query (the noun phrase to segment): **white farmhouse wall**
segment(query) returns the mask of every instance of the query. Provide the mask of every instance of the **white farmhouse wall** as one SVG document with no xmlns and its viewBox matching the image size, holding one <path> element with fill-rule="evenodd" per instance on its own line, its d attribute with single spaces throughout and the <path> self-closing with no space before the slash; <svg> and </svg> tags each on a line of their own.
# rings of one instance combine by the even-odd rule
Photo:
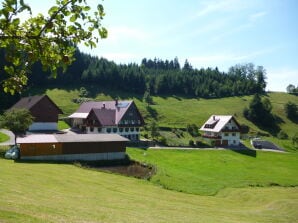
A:
<svg viewBox="0 0 298 223">
<path fill-rule="evenodd" d="M 139 138 L 140 132 L 140 128 L 138 127 L 121 127 L 121 128 L 113 126 L 107 126 L 109 127 L 105 127 L 99 128 L 97 127 L 93 127 L 93 131 L 91 127 L 86 127 L 86 133 L 89 134 L 94 134 L 105 133 L 110 134 L 108 133 L 114 134 L 118 134 L 127 138 L 129 138 L 132 140 L 138 140 Z"/>
<path fill-rule="evenodd" d="M 222 132 L 221 135 L 222 140 L 227 140 L 228 142 L 229 147 L 231 145 L 238 146 L 240 143 L 240 133 L 238 132 Z M 234 133 L 234 137 L 233 135 Z"/>
</svg>

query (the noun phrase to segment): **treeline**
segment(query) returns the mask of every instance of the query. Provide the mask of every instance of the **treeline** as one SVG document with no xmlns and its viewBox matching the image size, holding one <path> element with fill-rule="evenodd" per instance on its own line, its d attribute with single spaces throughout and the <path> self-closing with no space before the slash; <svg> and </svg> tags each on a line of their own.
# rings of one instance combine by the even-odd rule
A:
<svg viewBox="0 0 298 223">
<path fill-rule="evenodd" d="M 134 93 L 141 94 L 148 92 L 152 95 L 178 95 L 190 97 L 196 97 L 213 98 L 261 93 L 265 92 L 266 83 L 265 70 L 260 66 L 256 67 L 252 64 L 236 65 L 230 68 L 228 72 L 222 72 L 215 68 L 206 68 L 196 69 L 187 61 L 181 66 L 177 57 L 172 60 L 150 59 L 144 58 L 139 65 L 134 63 L 128 64 L 117 64 L 104 58 L 100 58 L 83 53 L 77 50 L 75 55 L 76 61 L 70 65 L 65 73 L 58 72 L 58 76 L 54 78 L 48 73 L 43 71 L 40 64 L 35 64 L 29 77 L 28 87 L 53 84 L 66 85 L 81 85 L 96 84 L 102 86 Z"/>
<path fill-rule="evenodd" d="M 172 60 L 150 59 L 144 58 L 140 65 L 136 64 L 117 64 L 104 58 L 100 58 L 82 53 L 78 50 L 76 53 L 76 60 L 68 69 L 65 73 L 59 73 L 56 79 L 51 78 L 48 74 L 44 75 L 40 66 L 36 65 L 33 70 L 29 81 L 31 85 L 52 84 L 98 84 L 107 87 L 118 89 L 135 93 L 142 94 L 147 90 L 153 95 L 177 94 L 192 97 L 202 97 L 207 98 L 254 94 L 255 93 L 263 93 L 266 87 L 265 76 L 265 71 L 262 66 L 256 67 L 252 64 L 238 65 L 231 67 L 227 73 L 219 71 L 217 68 L 208 68 L 194 69 L 187 60 L 182 67 L 179 63 L 178 58 Z"/>
</svg>

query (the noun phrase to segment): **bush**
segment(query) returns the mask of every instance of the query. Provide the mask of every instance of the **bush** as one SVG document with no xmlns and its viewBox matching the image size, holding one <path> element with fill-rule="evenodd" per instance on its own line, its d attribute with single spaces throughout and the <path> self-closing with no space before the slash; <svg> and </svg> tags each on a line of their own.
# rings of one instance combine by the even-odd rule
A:
<svg viewBox="0 0 298 223">
<path fill-rule="evenodd" d="M 248 126 L 244 124 L 242 124 L 240 128 L 241 128 L 241 133 L 246 134 L 249 132 L 249 126 Z"/>
<path fill-rule="evenodd" d="M 198 127 L 194 124 L 188 124 L 186 130 L 187 128 L 187 132 L 192 136 L 195 137 L 199 136 Z"/>
<path fill-rule="evenodd" d="M 85 89 L 87 88 L 81 87 L 79 91 L 79 97 L 83 98 L 88 97 L 89 97 L 89 92 Z"/>
<path fill-rule="evenodd" d="M 296 134 L 292 137 L 292 142 L 294 146 L 298 146 L 298 133 L 294 133 Z"/>
<path fill-rule="evenodd" d="M 159 143 L 166 146 L 167 144 L 167 139 L 163 136 L 159 136 L 157 140 Z"/>
<path fill-rule="evenodd" d="M 194 147 L 195 145 L 193 140 L 189 140 L 189 146 Z"/>
<path fill-rule="evenodd" d="M 277 134 L 277 137 L 280 139 L 288 139 L 288 137 L 287 133 L 282 130 Z"/>
</svg>

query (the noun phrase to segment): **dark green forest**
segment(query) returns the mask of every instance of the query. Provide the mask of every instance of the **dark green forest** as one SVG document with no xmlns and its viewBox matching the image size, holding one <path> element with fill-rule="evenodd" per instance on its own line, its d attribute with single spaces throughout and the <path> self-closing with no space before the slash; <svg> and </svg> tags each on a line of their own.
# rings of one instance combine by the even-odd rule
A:
<svg viewBox="0 0 298 223">
<path fill-rule="evenodd" d="M 91 84 L 138 94 L 148 93 L 151 95 L 177 95 L 189 97 L 216 98 L 234 96 L 247 95 L 264 92 L 266 85 L 265 81 L 266 77 L 264 68 L 260 66 L 255 67 L 252 63 L 237 65 L 233 66 L 226 72 L 219 71 L 218 68 L 207 68 L 195 69 L 187 60 L 181 66 L 177 57 L 172 60 L 152 59 L 144 58 L 139 65 L 134 63 L 128 64 L 117 64 L 104 58 L 100 58 L 83 53 L 77 50 L 75 54 L 76 61 L 69 66 L 65 73 L 59 71 L 56 78 L 51 77 L 49 72 L 43 71 L 40 64 L 35 64 L 29 76 L 27 91 L 34 87 L 46 87 L 50 85 L 65 85 L 78 86 Z M 1 110 L 5 109 L 15 102 L 19 96 L 9 96 L 1 91 L 0 95 L 1 105 Z M 0 68 L 3 69 L 5 58 L 5 51 L 0 52 L 1 61 Z M 6 78 L 4 71 L 1 70 L 0 81 Z"/>
</svg>

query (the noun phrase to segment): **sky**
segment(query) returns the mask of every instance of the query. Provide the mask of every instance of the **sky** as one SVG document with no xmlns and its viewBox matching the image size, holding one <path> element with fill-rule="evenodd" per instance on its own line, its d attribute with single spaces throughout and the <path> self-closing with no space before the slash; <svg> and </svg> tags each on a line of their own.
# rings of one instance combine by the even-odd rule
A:
<svg viewBox="0 0 298 223">
<path fill-rule="evenodd" d="M 239 64 L 251 63 L 265 68 L 267 75 L 267 90 L 274 91 L 285 91 L 289 84 L 298 85 L 298 0 L 189 0 L 185 1 L 179 0 L 108 0 L 102 1 L 88 0 L 89 5 L 94 6 L 98 3 L 103 4 L 106 14 L 101 24 L 109 30 L 108 38 L 101 41 L 96 49 L 91 50 L 81 46 L 82 51 L 100 57 L 104 57 L 117 63 L 140 63 L 143 58 L 151 59 L 158 58 L 164 60 L 172 60 L 177 56 L 182 67 L 186 58 L 194 68 L 218 67 L 220 71 L 228 71 L 229 67 Z M 32 7 L 33 12 L 46 13 L 48 8 L 56 1 L 26 0 Z"/>
</svg>

